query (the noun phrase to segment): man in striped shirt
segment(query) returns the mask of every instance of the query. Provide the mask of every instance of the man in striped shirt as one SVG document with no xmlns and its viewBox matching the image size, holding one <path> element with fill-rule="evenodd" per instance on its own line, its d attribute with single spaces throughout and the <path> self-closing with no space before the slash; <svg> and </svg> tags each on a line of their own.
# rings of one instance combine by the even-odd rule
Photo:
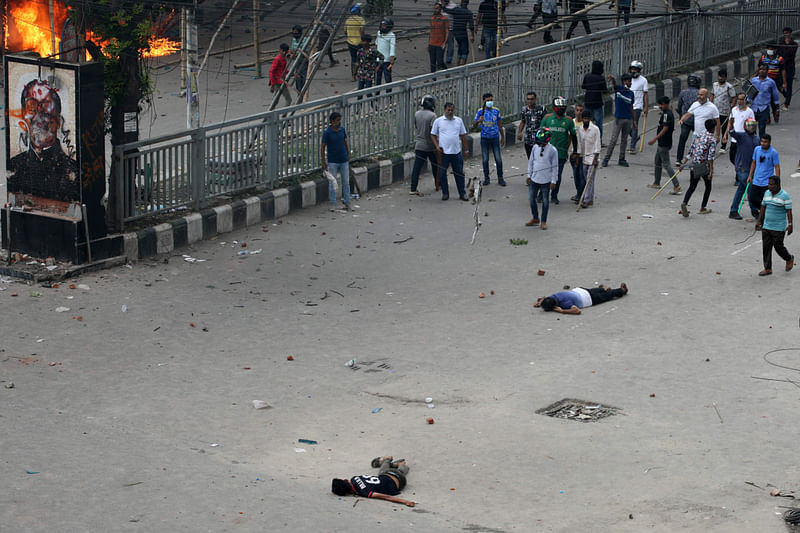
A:
<svg viewBox="0 0 800 533">
<path fill-rule="evenodd" d="M 767 276 L 772 274 L 772 251 L 773 247 L 780 257 L 786 261 L 785 268 L 787 272 L 793 268 L 794 256 L 790 254 L 783 244 L 785 235 L 791 235 L 793 231 L 792 214 L 792 202 L 788 193 L 781 189 L 781 181 L 779 176 L 773 176 L 769 178 L 768 190 L 764 195 L 758 219 L 756 223 L 756 230 L 761 229 L 764 271 L 759 272 L 758 276 Z"/>
</svg>

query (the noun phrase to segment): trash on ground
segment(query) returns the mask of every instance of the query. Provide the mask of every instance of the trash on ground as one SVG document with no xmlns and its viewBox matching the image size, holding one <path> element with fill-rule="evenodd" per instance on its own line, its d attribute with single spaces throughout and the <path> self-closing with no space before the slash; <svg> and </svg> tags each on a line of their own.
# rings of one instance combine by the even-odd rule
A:
<svg viewBox="0 0 800 533">
<path fill-rule="evenodd" d="M 382 409 L 383 408 L 380 407 L 376 408 L 371 411 L 373 414 L 376 413 L 380 412 Z"/>
<path fill-rule="evenodd" d="M 70 310 L 70 308 L 62 306 L 60 306 L 55 309 L 55 312 L 60 313 L 65 312 Z"/>
<path fill-rule="evenodd" d="M 266 402 L 261 400 L 253 400 L 252 403 L 254 408 L 258 410 L 265 409 L 269 409 L 273 407 Z"/>
<path fill-rule="evenodd" d="M 654 216 L 650 214 L 641 214 L 642 218 L 650 218 L 650 219 L 654 218 Z"/>
<path fill-rule="evenodd" d="M 526 245 L 528 244 L 528 240 L 524 239 L 513 238 L 508 240 L 511 242 L 509 243 L 515 246 Z"/>
<path fill-rule="evenodd" d="M 298 440 L 299 443 L 303 443 L 311 445 L 315 445 L 319 443 L 318 442 L 314 440 L 306 439 L 301 439 L 303 438 L 299 439 Z"/>
</svg>

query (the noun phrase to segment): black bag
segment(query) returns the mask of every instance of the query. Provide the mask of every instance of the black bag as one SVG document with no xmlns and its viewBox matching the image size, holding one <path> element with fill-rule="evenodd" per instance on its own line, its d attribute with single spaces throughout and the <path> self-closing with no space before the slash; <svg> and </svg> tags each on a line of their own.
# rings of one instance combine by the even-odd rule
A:
<svg viewBox="0 0 800 533">
<path fill-rule="evenodd" d="M 708 176 L 710 172 L 709 166 L 707 162 L 702 162 L 693 165 L 691 169 L 693 174 L 697 177 L 701 177 Z"/>
</svg>

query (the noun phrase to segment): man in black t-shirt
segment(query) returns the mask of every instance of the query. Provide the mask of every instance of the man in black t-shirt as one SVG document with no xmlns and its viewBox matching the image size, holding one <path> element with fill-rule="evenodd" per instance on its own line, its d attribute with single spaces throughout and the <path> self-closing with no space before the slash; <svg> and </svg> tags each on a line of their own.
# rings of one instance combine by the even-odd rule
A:
<svg viewBox="0 0 800 533">
<path fill-rule="evenodd" d="M 409 468 L 404 459 L 393 462 L 393 456 L 386 456 L 372 460 L 372 467 L 381 466 L 377 476 L 364 475 L 354 476 L 348 480 L 336 478 L 332 479 L 332 492 L 340 496 L 352 494 L 359 497 L 379 499 L 401 504 L 411 507 L 415 507 L 415 502 L 396 497 L 405 486 Z"/>
<path fill-rule="evenodd" d="M 675 126 L 674 116 L 672 112 L 669 108 L 670 100 L 668 96 L 663 96 L 658 99 L 659 108 L 661 111 L 656 136 L 648 142 L 649 146 L 658 143 L 654 161 L 655 169 L 655 174 L 654 183 L 648 186 L 652 188 L 661 188 L 660 181 L 663 168 L 667 173 L 671 177 L 674 173 L 670 163 L 670 157 L 669 153 L 672 146 L 672 139 Z M 682 191 L 676 175 L 673 179 L 673 191 L 669 194 L 676 195 Z"/>
<path fill-rule="evenodd" d="M 600 137 L 602 142 L 604 110 L 604 96 L 608 89 L 604 73 L 603 63 L 598 60 L 594 60 L 591 65 L 591 72 L 584 76 L 581 88 L 585 90 L 584 107 L 592 112 L 594 121 L 600 131 Z"/>
</svg>

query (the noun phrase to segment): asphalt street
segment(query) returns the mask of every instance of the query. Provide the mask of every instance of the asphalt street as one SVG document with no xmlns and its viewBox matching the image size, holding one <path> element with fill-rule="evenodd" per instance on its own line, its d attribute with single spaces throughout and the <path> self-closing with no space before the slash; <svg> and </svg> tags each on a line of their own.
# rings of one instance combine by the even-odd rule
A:
<svg viewBox="0 0 800 533">
<path fill-rule="evenodd" d="M 574 192 L 566 173 L 560 203 L 551 209 L 547 231 L 523 226 L 530 216 L 523 177 L 524 151 L 518 144 L 503 151 L 508 187 L 487 186 L 479 208 L 484 223 L 471 246 L 473 204 L 439 200 L 429 175 L 422 177 L 424 197 L 408 196 L 406 182 L 365 194 L 352 214 L 332 212 L 321 206 L 198 244 L 167 256 L 89 275 L 50 288 L 3 280 L 0 293 L 0 424 L 1 528 L 5 531 L 517 531 L 714 531 L 785 532 L 780 514 L 793 500 L 769 495 L 771 490 L 797 491 L 795 411 L 800 353 L 796 276 L 776 258 L 775 275 L 760 279 L 761 245 L 752 223 L 728 220 L 733 174 L 724 154 L 715 176 L 710 215 L 698 215 L 699 190 L 685 219 L 678 214 L 679 198 L 665 194 L 650 202 L 653 149 L 628 157 L 631 168 L 612 166 L 599 172 L 595 207 L 577 212 L 568 198 Z M 413 509 L 375 500 L 340 499 L 330 492 L 330 479 L 370 472 L 369 461 L 381 453 L 406 458 L 412 468 L 404 497 L 418 502 Z M 626 297 L 568 317 L 532 308 L 534 300 L 569 286 L 617 285 L 623 280 L 631 289 Z M 798 117 L 793 111 L 769 129 L 783 161 L 785 190 L 797 197 Z M 595 422 L 554 419 L 535 412 L 563 398 L 619 408 L 616 414 Z M 480 172 L 475 159 L 467 167 L 469 177 Z M 790 236 L 786 246 L 797 254 L 797 237 Z M 271 408 L 254 409 L 253 400 L 265 401 Z"/>
</svg>

